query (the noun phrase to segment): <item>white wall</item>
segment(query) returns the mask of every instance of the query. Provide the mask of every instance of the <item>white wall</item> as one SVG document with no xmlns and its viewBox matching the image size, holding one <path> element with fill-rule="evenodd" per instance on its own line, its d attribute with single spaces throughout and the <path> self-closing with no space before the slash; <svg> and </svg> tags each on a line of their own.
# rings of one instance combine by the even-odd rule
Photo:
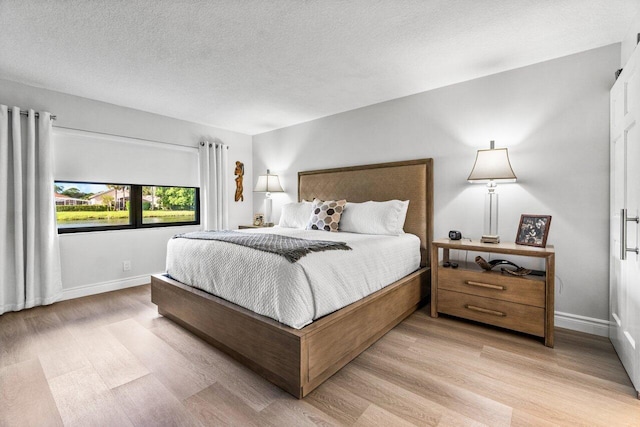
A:
<svg viewBox="0 0 640 427">
<path fill-rule="evenodd" d="M 640 32 L 640 6 L 639 10 L 634 19 L 622 41 L 621 46 L 621 58 L 620 67 L 623 68 L 631 56 L 637 45 L 638 41 L 637 37 Z"/>
<path fill-rule="evenodd" d="M 195 147 L 201 139 L 218 139 L 229 145 L 229 172 L 233 172 L 236 159 L 245 163 L 245 183 L 252 182 L 252 149 L 250 136 L 199 124 L 182 121 L 158 115 L 8 81 L 0 79 L 0 102 L 7 105 L 48 111 L 58 116 L 53 126 L 73 128 Z M 147 283 L 149 274 L 163 271 L 166 253 L 166 243 L 173 234 L 193 230 L 198 227 L 168 227 L 152 229 L 66 234 L 60 236 L 63 285 L 66 297 L 78 296 L 98 291 L 110 290 L 129 285 Z M 245 202 L 234 202 L 235 185 L 234 177 L 230 175 L 230 227 L 234 228 L 239 224 L 252 221 L 252 194 L 249 185 L 245 185 Z M 156 172 L 159 181 L 166 182 L 166 176 L 173 171 L 159 168 Z M 119 175 L 123 175 L 126 171 L 119 171 L 117 163 L 113 168 L 113 182 L 120 182 Z M 132 271 L 122 272 L 122 260 L 131 260 Z"/>
<path fill-rule="evenodd" d="M 553 215 L 548 244 L 555 244 L 557 255 L 556 311 L 603 321 L 608 318 L 608 253 L 609 153 L 608 144 L 609 122 L 609 91 L 614 81 L 614 72 L 620 61 L 620 45 L 616 44 L 566 57 L 327 117 L 253 137 L 253 158 L 254 176 L 267 168 L 280 175 L 286 194 L 274 194 L 274 217 L 277 222 L 282 204 L 297 198 L 297 171 L 430 157 L 434 158 L 435 180 L 435 237 L 444 237 L 450 229 L 461 230 L 465 235 L 478 238 L 482 233 L 485 186 L 468 184 L 466 179 L 472 167 L 477 148 L 488 148 L 489 140 L 494 139 L 497 147 L 508 147 L 513 167 L 519 179 L 518 183 L 499 186 L 500 200 L 499 231 L 504 241 L 514 241 L 521 213 Z M 263 198 L 255 196 L 253 210 L 260 211 Z M 590 324 L 602 333 L 603 323 L 596 320 Z"/>
</svg>

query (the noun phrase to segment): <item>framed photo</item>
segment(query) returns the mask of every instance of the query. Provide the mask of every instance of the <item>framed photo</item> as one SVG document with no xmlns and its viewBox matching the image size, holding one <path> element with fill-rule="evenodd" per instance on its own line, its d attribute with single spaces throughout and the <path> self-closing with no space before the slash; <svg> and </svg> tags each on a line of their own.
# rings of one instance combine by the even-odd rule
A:
<svg viewBox="0 0 640 427">
<path fill-rule="evenodd" d="M 552 216 L 548 215 L 534 215 L 522 214 L 516 237 L 516 244 L 539 247 L 545 247 L 549 231 L 550 224 Z"/>
<path fill-rule="evenodd" d="M 256 213 L 255 215 L 254 213 L 254 218 L 253 225 L 256 226 L 262 226 L 264 222 L 264 214 L 260 213 Z"/>
</svg>

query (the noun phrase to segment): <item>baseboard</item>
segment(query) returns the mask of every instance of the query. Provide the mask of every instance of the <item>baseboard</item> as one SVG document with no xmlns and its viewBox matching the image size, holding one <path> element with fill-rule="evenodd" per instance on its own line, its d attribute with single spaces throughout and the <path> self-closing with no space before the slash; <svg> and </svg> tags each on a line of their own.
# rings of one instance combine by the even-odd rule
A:
<svg viewBox="0 0 640 427">
<path fill-rule="evenodd" d="M 82 297 L 96 294 L 118 290 L 150 283 L 150 274 L 141 275 L 115 280 L 79 286 L 74 288 L 64 289 L 60 301 Z"/>
<path fill-rule="evenodd" d="M 605 337 L 609 337 L 609 321 L 605 320 L 556 311 L 555 314 L 555 326 L 558 327 Z"/>
</svg>

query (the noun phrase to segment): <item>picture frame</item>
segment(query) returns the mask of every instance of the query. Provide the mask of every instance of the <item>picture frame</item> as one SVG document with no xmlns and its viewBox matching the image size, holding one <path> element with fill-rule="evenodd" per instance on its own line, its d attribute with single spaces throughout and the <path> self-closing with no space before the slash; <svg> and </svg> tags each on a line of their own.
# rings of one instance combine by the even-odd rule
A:
<svg viewBox="0 0 640 427">
<path fill-rule="evenodd" d="M 552 216 L 548 215 L 538 215 L 522 214 L 517 232 L 515 244 L 538 247 L 546 247 L 546 244 Z"/>
<path fill-rule="evenodd" d="M 260 213 L 256 213 L 255 215 L 254 213 L 254 218 L 253 225 L 256 226 L 263 226 L 264 224 L 264 214 Z"/>
</svg>

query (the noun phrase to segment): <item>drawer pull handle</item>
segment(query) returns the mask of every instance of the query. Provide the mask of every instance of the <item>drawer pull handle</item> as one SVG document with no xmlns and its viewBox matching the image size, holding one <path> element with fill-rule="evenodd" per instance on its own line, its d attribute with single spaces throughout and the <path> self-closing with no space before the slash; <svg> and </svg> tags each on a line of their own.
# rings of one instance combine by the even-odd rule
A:
<svg viewBox="0 0 640 427">
<path fill-rule="evenodd" d="M 470 281 L 468 281 L 464 282 L 468 285 L 480 287 L 493 289 L 498 290 L 506 290 L 505 286 L 490 284 L 480 282 Z"/>
<path fill-rule="evenodd" d="M 503 317 L 507 315 L 503 312 L 497 311 L 475 306 L 473 305 L 466 304 L 465 307 L 466 308 L 470 310 L 493 315 Z"/>
</svg>

